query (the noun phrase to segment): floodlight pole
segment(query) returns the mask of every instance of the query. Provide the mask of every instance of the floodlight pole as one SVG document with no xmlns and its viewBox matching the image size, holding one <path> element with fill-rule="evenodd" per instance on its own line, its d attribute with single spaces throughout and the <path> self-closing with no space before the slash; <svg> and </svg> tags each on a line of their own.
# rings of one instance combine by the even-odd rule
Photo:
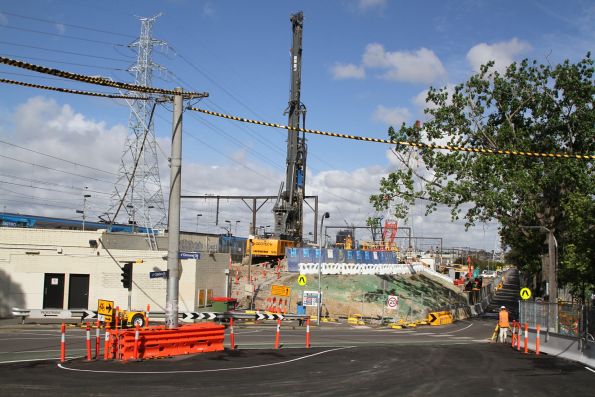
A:
<svg viewBox="0 0 595 397">
<path fill-rule="evenodd" d="M 322 237 L 319 242 L 319 247 L 320 253 L 318 271 L 318 302 L 317 325 L 320 326 L 320 320 L 322 308 L 321 284 L 321 277 L 322 255 Z M 325 218 L 329 218 L 330 216 L 329 212 L 326 212 L 321 216 L 320 235 L 322 236 L 323 223 Z M 326 245 L 326 237 L 325 239 L 325 247 Z"/>
</svg>

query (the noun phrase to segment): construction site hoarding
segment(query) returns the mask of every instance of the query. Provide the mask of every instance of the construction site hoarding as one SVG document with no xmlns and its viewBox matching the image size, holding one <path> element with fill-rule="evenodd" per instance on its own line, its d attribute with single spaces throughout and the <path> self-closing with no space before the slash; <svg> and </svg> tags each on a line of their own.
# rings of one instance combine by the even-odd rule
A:
<svg viewBox="0 0 595 397">
<path fill-rule="evenodd" d="M 398 263 L 398 256 L 395 252 L 389 251 L 374 251 L 354 250 L 336 249 L 338 248 L 329 249 L 307 248 L 287 248 L 285 252 L 289 272 L 300 272 L 300 263 L 353 264 L 394 264 Z"/>
</svg>

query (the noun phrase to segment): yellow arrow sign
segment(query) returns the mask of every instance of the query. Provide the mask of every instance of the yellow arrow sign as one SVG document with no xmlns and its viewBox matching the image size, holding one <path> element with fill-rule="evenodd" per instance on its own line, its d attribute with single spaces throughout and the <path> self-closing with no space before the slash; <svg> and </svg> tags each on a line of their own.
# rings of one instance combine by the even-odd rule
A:
<svg viewBox="0 0 595 397">
<path fill-rule="evenodd" d="M 526 300 L 530 298 L 532 293 L 530 289 L 525 287 L 520 290 L 520 297 L 524 300 Z"/>
<path fill-rule="evenodd" d="M 307 282 L 307 279 L 305 275 L 301 274 L 300 275 L 298 278 L 298 285 L 301 286 L 305 286 Z"/>
</svg>

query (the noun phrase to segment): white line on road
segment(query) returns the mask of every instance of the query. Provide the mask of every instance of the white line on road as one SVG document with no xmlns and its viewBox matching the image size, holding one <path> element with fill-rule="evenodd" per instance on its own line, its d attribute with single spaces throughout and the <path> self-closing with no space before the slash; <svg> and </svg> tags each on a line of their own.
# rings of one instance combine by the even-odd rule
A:
<svg viewBox="0 0 595 397">
<path fill-rule="evenodd" d="M 202 370 L 192 370 L 170 371 L 118 371 L 96 370 L 91 370 L 71 368 L 65 366 L 58 363 L 58 367 L 62 369 L 81 372 L 101 373 L 138 374 L 159 374 L 182 373 L 197 373 L 216 372 L 240 370 L 251 369 L 273 366 L 285 364 L 309 358 L 319 355 L 345 349 L 353 348 L 355 346 L 350 346 L 346 347 L 343 347 L 327 350 L 320 352 L 276 363 L 272 363 L 252 366 L 239 367 Z"/>
<path fill-rule="evenodd" d="M 458 330 L 452 331 L 449 333 L 454 333 L 462 331 L 471 327 L 472 325 L 473 327 L 473 323 L 470 324 L 466 327 Z"/>
<path fill-rule="evenodd" d="M 57 360 L 61 359 L 58 357 L 54 357 L 56 358 L 46 358 L 30 359 L 20 360 L 4 361 L 0 361 L 0 364 L 19 363 L 24 362 L 43 361 Z M 83 357 L 81 356 L 77 356 L 79 357 L 72 356 L 74 357 L 66 357 L 66 359 L 78 359 Z"/>
<path fill-rule="evenodd" d="M 586 369 L 594 373 L 595 373 L 595 370 L 594 370 L 590 368 L 585 366 Z"/>
<path fill-rule="evenodd" d="M 61 350 L 57 349 L 55 350 L 46 350 L 26 351 L 6 352 L 0 352 L 0 354 L 16 354 L 35 353 L 41 353 L 58 352 Z M 85 351 L 85 349 L 70 349 L 69 347 L 69 350 L 74 351 Z"/>
</svg>

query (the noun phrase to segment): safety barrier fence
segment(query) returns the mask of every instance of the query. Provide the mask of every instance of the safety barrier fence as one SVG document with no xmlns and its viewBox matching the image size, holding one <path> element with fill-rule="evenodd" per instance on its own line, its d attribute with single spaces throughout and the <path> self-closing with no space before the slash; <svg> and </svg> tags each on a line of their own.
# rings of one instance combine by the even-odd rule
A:
<svg viewBox="0 0 595 397">
<path fill-rule="evenodd" d="M 258 311 L 242 312 L 238 311 L 218 312 L 179 312 L 179 319 L 185 322 L 194 322 L 194 320 L 207 320 L 228 321 L 232 318 L 239 320 L 276 320 L 279 318 L 282 320 L 304 320 L 308 316 L 288 313 L 281 313 L 279 308 L 272 312 L 266 311 Z M 96 311 L 86 309 L 76 310 L 54 310 L 32 309 L 25 309 L 13 308 L 12 313 L 14 317 L 19 317 L 24 321 L 25 319 L 70 320 L 85 322 L 90 321 L 96 321 L 98 317 Z M 152 321 L 161 322 L 165 320 L 165 312 L 158 312 L 150 312 Z M 147 322 L 149 319 L 149 309 L 146 313 Z M 284 303 L 285 308 L 287 303 Z"/>
<path fill-rule="evenodd" d="M 516 343 L 517 350 L 521 350 L 520 344 L 524 341 L 523 351 L 528 350 L 537 351 L 583 363 L 595 368 L 595 342 L 589 328 L 588 320 L 590 312 L 582 305 L 559 303 L 519 302 L 520 323 L 524 325 L 524 334 L 520 331 L 517 324 L 516 335 L 513 335 L 513 343 Z"/>
<path fill-rule="evenodd" d="M 112 328 L 109 322 L 105 326 L 103 354 L 101 354 L 100 331 L 101 325 L 98 321 L 96 326 L 97 330 L 95 348 L 93 356 L 91 336 L 92 323 L 87 322 L 85 328 L 86 361 L 97 360 L 136 360 L 160 358 L 181 355 L 211 352 L 224 350 L 224 342 L 225 326 L 211 322 L 184 324 L 175 329 L 169 329 L 164 326 L 153 326 L 142 328 L 138 325 L 134 329 L 121 328 L 117 321 Z M 285 315 L 270 313 L 259 313 L 255 314 L 235 313 L 218 313 L 229 320 L 230 336 L 229 344 L 231 351 L 237 348 L 234 329 L 235 319 L 273 320 L 277 321 L 274 345 L 275 350 L 281 347 L 281 321 L 297 319 L 306 322 L 305 347 L 309 348 L 311 344 L 310 337 L 310 318 L 302 315 Z M 62 322 L 60 336 L 60 359 L 63 363 L 66 358 L 66 324 Z"/>
</svg>

